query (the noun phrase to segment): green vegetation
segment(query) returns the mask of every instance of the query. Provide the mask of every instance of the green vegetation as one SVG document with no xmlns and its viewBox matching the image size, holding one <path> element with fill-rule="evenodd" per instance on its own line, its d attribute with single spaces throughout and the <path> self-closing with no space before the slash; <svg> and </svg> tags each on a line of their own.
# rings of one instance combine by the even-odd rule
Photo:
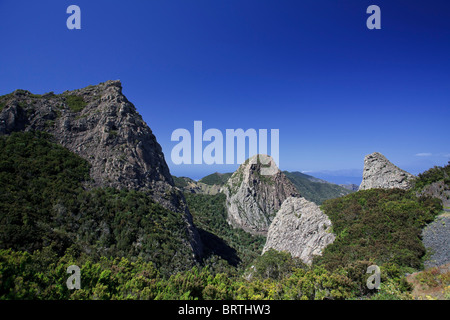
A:
<svg viewBox="0 0 450 320">
<path fill-rule="evenodd" d="M 281 280 L 290 276 L 291 276 L 294 271 L 299 268 L 306 270 L 309 268 L 298 258 L 291 257 L 290 253 L 286 252 L 280 252 L 273 249 L 269 249 L 263 256 L 254 259 L 252 269 L 251 276 L 262 280 L 266 279 L 270 279 Z"/>
<path fill-rule="evenodd" d="M 447 294 L 450 294 L 450 275 L 450 271 L 441 271 L 438 267 L 433 267 L 417 274 L 416 278 L 422 287 L 422 289 L 426 289 L 440 286 L 441 287 L 445 288 L 449 287 L 447 290 Z"/>
<path fill-rule="evenodd" d="M 325 201 L 321 208 L 328 216 L 332 222 L 333 232 L 337 235 L 334 243 L 326 247 L 321 257 L 317 258 L 315 262 L 323 265 L 332 270 L 340 266 L 362 260 L 372 260 L 377 264 L 394 263 L 402 267 L 413 269 L 419 269 L 423 267 L 421 259 L 425 253 L 425 249 L 421 241 L 421 229 L 441 211 L 442 207 L 438 199 L 427 197 L 418 198 L 411 192 L 398 189 L 371 189 L 357 192 L 344 197 Z"/>
<path fill-rule="evenodd" d="M 426 186 L 439 181 L 443 180 L 446 185 L 450 188 L 450 160 L 447 165 L 443 167 L 435 166 L 424 172 L 418 175 L 417 179 L 415 181 L 414 189 L 418 191 L 422 190 Z"/>
<path fill-rule="evenodd" d="M 27 90 L 21 89 L 17 89 L 11 94 L 18 95 L 25 95 L 32 94 Z"/>
<path fill-rule="evenodd" d="M 310 267 L 285 252 L 271 250 L 260 256 L 265 241 L 264 237 L 251 235 L 240 229 L 234 229 L 226 222 L 225 195 L 184 194 L 205 247 L 205 255 L 200 263 L 194 261 L 188 243 L 186 224 L 180 214 L 168 210 L 156 203 L 144 192 L 106 188 L 87 190 L 83 187 L 89 180 L 89 165 L 85 160 L 52 142 L 50 134 L 29 132 L 0 136 L 0 299 L 411 299 L 411 286 L 406 282 L 404 274 L 421 268 L 425 250 L 420 240 L 420 229 L 442 209 L 439 200 L 426 197 L 418 198 L 411 192 L 396 189 L 388 190 L 375 189 L 356 192 L 343 197 L 324 201 L 322 208 L 332 221 L 336 239 Z M 67 290 L 67 268 L 70 264 L 81 267 L 81 290 Z M 377 264 L 381 269 L 381 289 L 369 290 L 366 285 L 368 265 Z M 448 285 L 448 275 L 436 276 L 425 273 L 417 279 L 425 285 Z M 437 179 L 424 175 L 427 181 Z"/>
<path fill-rule="evenodd" d="M 338 185 L 329 183 L 321 182 L 314 181 L 314 177 L 304 174 L 300 172 L 294 172 L 282 171 L 286 176 L 295 186 L 301 195 L 303 197 L 308 200 L 320 205 L 326 200 L 336 198 L 352 193 L 353 191 L 344 188 Z"/>
<path fill-rule="evenodd" d="M 181 188 L 187 187 L 188 183 L 187 183 L 186 179 L 190 179 L 191 178 L 181 177 L 172 176 L 172 177 L 174 181 L 175 186 Z"/>
<path fill-rule="evenodd" d="M 265 243 L 265 237 L 261 236 L 254 236 L 240 229 L 236 229 L 229 225 L 226 220 L 225 195 L 221 193 L 216 195 L 196 194 L 184 194 L 193 218 L 194 223 L 198 228 L 205 247 L 207 256 L 215 255 L 227 261 L 230 265 L 244 267 L 252 260 L 259 256 Z"/>
<path fill-rule="evenodd" d="M 1 95 L 0 98 L 0 113 L 6 105 L 8 101 L 12 96 L 12 93 L 8 93 L 10 94 Z"/>
<path fill-rule="evenodd" d="M 110 130 L 108 133 L 108 138 L 116 138 L 118 135 L 119 134 L 117 130 Z"/>
<path fill-rule="evenodd" d="M 3 98 L 7 96 L 1 96 L 0 99 L 0 112 L 3 110 L 6 105 L 6 100 L 7 99 Z"/>
<path fill-rule="evenodd" d="M 274 186 L 274 180 L 272 175 L 265 175 L 261 174 L 261 171 L 257 170 L 253 172 L 258 180 L 265 184 Z"/>
<path fill-rule="evenodd" d="M 12 248 L 18 250 L 35 250 L 54 241 L 63 244 L 64 240 L 58 232 L 49 232 L 51 228 L 53 206 L 57 204 L 58 199 L 65 198 L 69 200 L 82 190 L 80 182 L 89 178 L 89 166 L 84 160 L 74 155 L 67 150 L 48 141 L 48 135 L 43 133 L 13 133 L 10 137 L 0 137 L 0 248 Z"/>
<path fill-rule="evenodd" d="M 7 93 L 9 94 L 2 95 L 0 96 L 0 100 L 3 101 L 9 99 L 12 95 L 12 93 Z"/>
<path fill-rule="evenodd" d="M 69 247 L 79 252 L 89 252 L 92 259 L 97 260 L 101 257 L 126 257 L 132 259 L 140 257 L 145 261 L 152 261 L 164 274 L 188 268 L 193 262 L 187 243 L 187 228 L 180 214 L 172 212 L 155 203 L 143 192 L 102 188 L 84 191 L 82 183 L 89 179 L 89 166 L 86 161 L 64 148 L 49 141 L 49 135 L 42 133 L 15 133 L 9 136 L 0 138 L 0 248 L 32 252 L 50 246 L 56 255 L 62 255 Z"/>
<path fill-rule="evenodd" d="M 7 299 L 131 299 L 229 299 L 238 300 L 287 299 L 291 300 L 352 299 L 363 297 L 371 299 L 410 299 L 408 292 L 410 288 L 403 278 L 399 269 L 393 265 L 381 266 L 382 286 L 377 292 L 370 292 L 365 285 L 368 277 L 366 273 L 369 262 L 361 262 L 331 272 L 322 267 L 309 268 L 304 266 L 297 267 L 293 261 L 289 261 L 289 255 L 274 252 L 266 254 L 259 258 L 258 267 L 263 266 L 261 275 L 257 274 L 250 281 L 230 271 L 214 272 L 208 267 L 194 267 L 190 270 L 179 272 L 168 277 L 162 275 L 154 265 L 139 258 L 135 261 L 124 258 L 107 258 L 103 257 L 96 261 L 85 255 L 80 256 L 71 250 L 67 250 L 64 255 L 59 257 L 48 247 L 31 254 L 27 252 L 8 250 L 0 250 L 0 273 L 2 277 L 0 284 L 0 299 Z M 77 290 L 68 290 L 66 286 L 67 275 L 66 270 L 71 265 L 78 265 L 81 270 L 81 288 Z"/>
<path fill-rule="evenodd" d="M 67 105 L 72 112 L 78 112 L 82 111 L 87 104 L 84 100 L 83 97 L 75 95 L 67 95 L 65 99 Z"/>
<path fill-rule="evenodd" d="M 226 186 L 230 195 L 235 194 L 242 184 L 244 177 L 243 168 L 242 164 L 232 175 L 229 179 L 233 183 L 227 183 Z M 248 163 L 249 159 L 247 159 L 244 163 L 244 164 Z"/>
<path fill-rule="evenodd" d="M 217 172 L 206 176 L 198 181 L 209 185 L 225 185 L 230 177 L 231 177 L 232 173 L 219 173 Z"/>
</svg>

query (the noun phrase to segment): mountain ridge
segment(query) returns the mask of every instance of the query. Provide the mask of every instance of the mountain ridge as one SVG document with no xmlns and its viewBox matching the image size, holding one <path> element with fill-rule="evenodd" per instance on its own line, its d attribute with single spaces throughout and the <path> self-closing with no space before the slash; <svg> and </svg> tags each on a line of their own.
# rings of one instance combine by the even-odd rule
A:
<svg viewBox="0 0 450 320">
<path fill-rule="evenodd" d="M 293 172 L 283 171 L 287 178 L 293 183 L 300 193 L 304 198 L 315 203 L 319 205 L 323 203 L 324 200 L 335 198 L 346 195 L 353 191 L 340 186 L 312 176 L 296 171 Z"/>
<path fill-rule="evenodd" d="M 228 215 L 228 222 L 232 225 L 253 234 L 267 234 L 269 226 L 276 213 L 285 199 L 292 196 L 296 197 L 300 196 L 299 192 L 286 176 L 278 169 L 272 157 L 265 155 L 255 155 L 244 162 L 232 175 L 223 189 L 226 196 L 226 204 Z M 264 168 L 269 168 L 271 174 L 265 175 L 263 173 Z M 268 167 L 262 164 L 270 165 Z"/>
<path fill-rule="evenodd" d="M 134 106 L 122 93 L 122 83 L 118 80 L 109 80 L 99 84 L 64 92 L 60 94 L 49 93 L 42 95 L 36 95 L 21 89 L 0 97 L 0 135 L 7 135 L 19 131 L 43 131 L 51 134 L 55 142 L 80 156 L 91 164 L 90 172 L 91 180 L 85 183 L 85 188 L 108 187 L 145 191 L 153 200 L 169 210 L 181 213 L 189 231 L 190 245 L 195 255 L 200 256 L 202 251 L 202 245 L 183 195 L 175 186 L 161 148 L 150 128 L 144 121 Z"/>
<path fill-rule="evenodd" d="M 294 185 L 302 196 L 306 199 L 320 205 L 325 200 L 345 195 L 358 190 L 358 186 L 354 185 L 338 185 L 310 175 L 305 174 L 299 171 L 281 171 Z M 223 173 L 215 172 L 202 178 L 197 181 L 188 177 L 179 177 L 173 176 L 176 186 L 184 192 L 195 193 L 216 194 L 220 192 L 224 192 L 224 187 L 233 173 Z"/>
</svg>

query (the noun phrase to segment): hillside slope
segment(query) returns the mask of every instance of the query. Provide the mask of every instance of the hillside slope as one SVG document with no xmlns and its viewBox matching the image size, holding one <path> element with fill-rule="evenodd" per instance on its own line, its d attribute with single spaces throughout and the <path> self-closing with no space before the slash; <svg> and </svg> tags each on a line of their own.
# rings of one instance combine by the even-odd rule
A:
<svg viewBox="0 0 450 320">
<path fill-rule="evenodd" d="M 321 208 L 326 215 L 330 218 L 336 238 L 334 242 L 325 248 L 322 256 L 317 258 L 317 263 L 323 264 L 331 269 L 361 260 L 372 261 L 377 264 L 392 263 L 417 270 L 423 268 L 422 258 L 425 254 L 426 250 L 421 240 L 421 232 L 427 223 L 432 222 L 435 216 L 443 209 L 439 200 L 428 197 L 417 198 L 413 192 L 399 189 L 384 189 L 377 188 L 368 190 L 362 190 L 340 198 L 325 201 Z"/>
<path fill-rule="evenodd" d="M 169 273 L 188 268 L 195 263 L 189 237 L 190 233 L 181 213 L 170 211 L 154 201 L 145 192 L 123 189 L 105 188 L 83 189 L 83 182 L 90 180 L 89 173 L 90 166 L 87 161 L 57 144 L 50 142 L 48 134 L 42 133 L 20 132 L 0 137 L 0 249 L 9 249 L 27 251 L 31 253 L 37 250 L 50 250 L 60 257 L 68 250 L 91 258 L 95 261 L 103 257 L 125 257 L 131 259 L 141 258 L 145 261 L 151 261 L 159 268 Z"/>
<path fill-rule="evenodd" d="M 343 196 L 352 193 L 353 191 L 338 185 L 326 182 L 326 181 L 313 177 L 297 171 L 293 172 L 283 171 L 285 175 L 295 186 L 298 190 L 302 197 L 319 205 L 323 203 L 323 201 Z"/>
<path fill-rule="evenodd" d="M 187 226 L 189 242 L 195 255 L 201 256 L 202 247 L 198 233 L 192 222 L 192 217 L 187 207 L 183 194 L 175 187 L 161 148 L 151 130 L 131 102 L 123 95 L 121 82 L 111 80 L 96 85 L 57 94 L 51 92 L 43 95 L 37 95 L 25 90 L 18 90 L 0 97 L 0 135 L 8 135 L 14 132 L 43 131 L 51 134 L 52 141 L 77 154 L 90 164 L 90 180 L 84 181 L 84 186 L 89 188 L 106 187 L 129 190 L 136 190 L 144 192 L 155 202 L 171 211 L 181 213 L 180 217 Z"/>
<path fill-rule="evenodd" d="M 450 161 L 445 167 L 437 166 L 433 167 L 418 175 L 414 182 L 414 191 L 419 195 L 427 195 L 433 197 L 439 198 L 442 202 L 445 209 L 450 210 Z"/>
<path fill-rule="evenodd" d="M 234 173 L 221 173 L 215 172 L 215 173 L 208 175 L 199 180 L 199 182 L 209 185 L 217 185 L 221 186 L 226 184 L 228 180 L 232 175 Z"/>
<path fill-rule="evenodd" d="M 180 177 L 172 176 L 174 181 L 175 186 L 181 190 L 184 193 L 191 194 L 189 193 L 198 194 L 205 194 L 214 195 L 220 193 L 222 190 L 222 185 L 212 184 L 206 184 L 199 181 L 196 181 L 190 178 L 186 177 Z"/>
</svg>

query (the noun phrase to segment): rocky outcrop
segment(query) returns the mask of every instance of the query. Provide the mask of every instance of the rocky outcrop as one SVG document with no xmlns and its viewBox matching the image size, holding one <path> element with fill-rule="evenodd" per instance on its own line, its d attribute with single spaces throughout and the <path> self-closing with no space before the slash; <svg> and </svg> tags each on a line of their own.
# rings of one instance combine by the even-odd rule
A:
<svg viewBox="0 0 450 320">
<path fill-rule="evenodd" d="M 91 165 L 90 173 L 92 180 L 86 187 L 110 187 L 140 190 L 148 193 L 154 200 L 170 210 L 184 213 L 184 218 L 188 228 L 189 237 L 194 253 L 198 255 L 201 251 L 201 245 L 197 231 L 193 225 L 191 216 L 182 193 L 175 187 L 161 148 L 151 130 L 133 105 L 122 93 L 121 81 L 107 81 L 97 85 L 58 94 L 50 93 L 43 95 L 36 95 L 24 90 L 17 90 L 10 94 L 0 97 L 0 134 L 8 134 L 15 131 L 45 131 L 51 134 L 56 142 L 87 160 Z"/>
<path fill-rule="evenodd" d="M 444 180 L 440 180 L 429 184 L 423 187 L 423 189 L 416 194 L 419 196 L 429 196 L 440 199 L 445 210 L 445 208 L 450 208 L 450 185 L 446 184 Z"/>
<path fill-rule="evenodd" d="M 311 264 L 314 256 L 321 255 L 323 249 L 334 241 L 335 236 L 331 231 L 331 222 L 327 216 L 323 213 L 317 205 L 301 197 L 290 197 L 284 201 L 280 209 L 271 224 L 268 231 L 266 243 L 263 250 L 263 253 L 272 248 L 279 251 L 289 251 L 293 257 L 297 257 L 307 264 Z"/>
<path fill-rule="evenodd" d="M 393 164 L 384 156 L 381 153 L 375 152 L 374 153 L 367 155 L 364 160 L 363 178 L 359 190 L 365 190 L 375 188 L 392 189 L 390 188 L 410 189 L 415 178 L 413 175 L 399 168 Z"/>
<path fill-rule="evenodd" d="M 0 116 L 0 133 L 6 134 L 15 131 L 23 130 L 27 131 L 32 130 L 45 131 L 50 132 L 58 143 L 88 160 L 92 165 L 91 174 L 94 186 L 107 186 L 120 188 L 137 189 L 145 188 L 165 191 L 167 185 L 174 185 L 160 146 L 152 132 L 133 106 L 122 93 L 122 87 L 120 81 L 108 81 L 98 85 L 72 91 L 67 91 L 60 95 L 37 96 L 23 90 L 17 90 L 12 94 Z"/>
<path fill-rule="evenodd" d="M 253 234 L 267 234 L 269 226 L 285 199 L 292 196 L 300 196 L 296 188 L 277 167 L 273 159 L 269 156 L 261 155 L 261 158 L 255 156 L 245 161 L 229 179 L 223 189 L 226 196 L 227 220 L 234 227 L 241 228 L 246 231 Z"/>
</svg>

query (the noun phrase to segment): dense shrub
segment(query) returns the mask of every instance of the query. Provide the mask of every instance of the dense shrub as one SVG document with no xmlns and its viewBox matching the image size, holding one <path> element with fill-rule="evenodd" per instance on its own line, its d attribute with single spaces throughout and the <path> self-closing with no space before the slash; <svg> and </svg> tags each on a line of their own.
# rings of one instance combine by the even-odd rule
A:
<svg viewBox="0 0 450 320">
<path fill-rule="evenodd" d="M 425 254 L 425 249 L 421 241 L 421 230 L 427 223 L 432 221 L 437 213 L 443 209 L 439 200 L 427 197 L 418 198 L 411 192 L 398 189 L 373 189 L 360 191 L 341 198 L 325 201 L 322 208 L 333 223 L 333 231 L 336 235 L 335 241 L 324 250 L 322 257 L 317 258 L 315 262 L 322 264 L 332 270 L 340 266 L 344 266 L 359 260 L 372 260 L 379 265 L 392 262 L 404 267 L 418 269 L 422 267 L 421 257 Z"/>
<path fill-rule="evenodd" d="M 445 167 L 436 166 L 418 175 L 417 179 L 415 180 L 415 184 L 414 188 L 419 191 L 423 189 L 427 185 L 431 184 L 435 182 L 443 180 L 446 185 L 450 188 L 450 161 Z"/>
<path fill-rule="evenodd" d="M 249 281 L 240 276 L 224 273 L 214 273 L 207 267 L 194 267 L 190 270 L 178 272 L 169 277 L 163 277 L 153 263 L 138 259 L 134 261 L 124 258 L 102 258 L 95 262 L 87 255 L 78 255 L 70 249 L 59 258 L 49 246 L 33 253 L 0 249 L 0 299 L 150 299 L 185 299 L 253 300 L 272 299 L 309 300 L 333 299 L 378 298 L 400 299 L 409 298 L 407 289 L 400 279 L 390 273 L 397 274 L 398 268 L 392 265 L 388 266 L 389 272 L 383 270 L 382 286 L 379 291 L 370 292 L 365 288 L 367 262 L 363 262 L 331 272 L 322 267 L 302 268 L 292 268 L 289 273 L 277 279 L 256 277 Z M 80 267 L 81 288 L 77 290 L 69 290 L 65 284 L 69 276 L 66 271 L 70 265 L 76 265 Z"/>
<path fill-rule="evenodd" d="M 232 173 L 216 173 L 218 172 L 211 174 L 206 176 L 199 180 L 199 182 L 204 183 L 210 185 L 222 185 L 226 184 L 229 178 L 231 177 Z"/>
<path fill-rule="evenodd" d="M 39 133 L 14 133 L 7 137 L 0 137 L 0 248 L 12 248 L 18 250 L 35 250 L 56 241 L 64 249 L 70 241 L 67 236 L 53 229 L 55 227 L 53 216 L 60 199 L 65 199 L 71 203 L 82 190 L 82 182 L 89 179 L 89 166 L 86 161 L 70 152 L 65 148 L 49 142 L 49 134 Z"/>
<path fill-rule="evenodd" d="M 66 103 L 70 110 L 74 112 L 78 112 L 82 111 L 87 104 L 83 98 L 83 97 L 75 95 L 67 95 L 65 99 Z"/>
<path fill-rule="evenodd" d="M 205 246 L 203 266 L 195 265 L 188 245 L 186 225 L 180 214 L 164 209 L 143 192 L 105 188 L 86 190 L 82 187 L 89 179 L 89 164 L 83 159 L 50 141 L 51 136 L 41 133 L 15 133 L 0 138 L 0 299 L 361 299 L 410 299 L 410 287 L 404 277 L 405 270 L 421 268 L 421 257 L 425 251 L 420 240 L 420 229 L 442 209 L 438 200 L 425 197 L 418 198 L 411 192 L 399 190 L 366 190 L 325 202 L 322 208 L 332 221 L 336 239 L 311 266 L 306 266 L 286 252 L 269 251 L 260 257 L 265 239 L 231 227 L 226 221 L 225 196 L 220 194 L 214 196 L 186 194 L 186 199 Z M 369 290 L 365 284 L 369 276 L 366 272 L 368 265 L 380 265 L 382 286 L 379 290 Z M 71 291 L 66 287 L 67 269 L 72 264 L 81 268 L 81 289 Z"/>
<path fill-rule="evenodd" d="M 49 141 L 49 135 L 41 133 L 15 133 L 9 136 L 0 137 L 0 248 L 32 252 L 50 246 L 60 255 L 71 246 L 82 252 L 90 252 L 90 256 L 95 260 L 103 257 L 125 257 L 132 258 L 141 257 L 146 261 L 152 261 L 166 274 L 190 268 L 194 262 L 187 238 L 187 227 L 181 214 L 170 211 L 155 203 L 146 193 L 129 190 L 118 190 L 110 188 L 101 188 L 85 191 L 82 184 L 89 179 L 89 164 L 83 159 L 64 148 Z"/>
<path fill-rule="evenodd" d="M 200 231 L 200 235 L 205 246 L 205 253 L 207 256 L 212 255 L 216 255 L 228 261 L 230 264 L 235 266 L 239 264 L 245 267 L 249 263 L 261 254 L 265 241 L 265 237 L 250 234 L 240 229 L 236 229 L 229 225 L 227 221 L 227 214 L 225 206 L 225 202 L 226 196 L 221 193 L 216 195 L 196 194 L 185 194 L 186 200 L 192 215 L 194 223 Z"/>
<path fill-rule="evenodd" d="M 291 275 L 295 268 L 306 268 L 306 264 L 305 266 L 299 258 L 292 258 L 290 252 L 282 252 L 271 249 L 253 261 L 251 269 L 252 269 L 252 276 L 261 279 L 271 279 L 280 280 L 287 277 Z"/>
</svg>

